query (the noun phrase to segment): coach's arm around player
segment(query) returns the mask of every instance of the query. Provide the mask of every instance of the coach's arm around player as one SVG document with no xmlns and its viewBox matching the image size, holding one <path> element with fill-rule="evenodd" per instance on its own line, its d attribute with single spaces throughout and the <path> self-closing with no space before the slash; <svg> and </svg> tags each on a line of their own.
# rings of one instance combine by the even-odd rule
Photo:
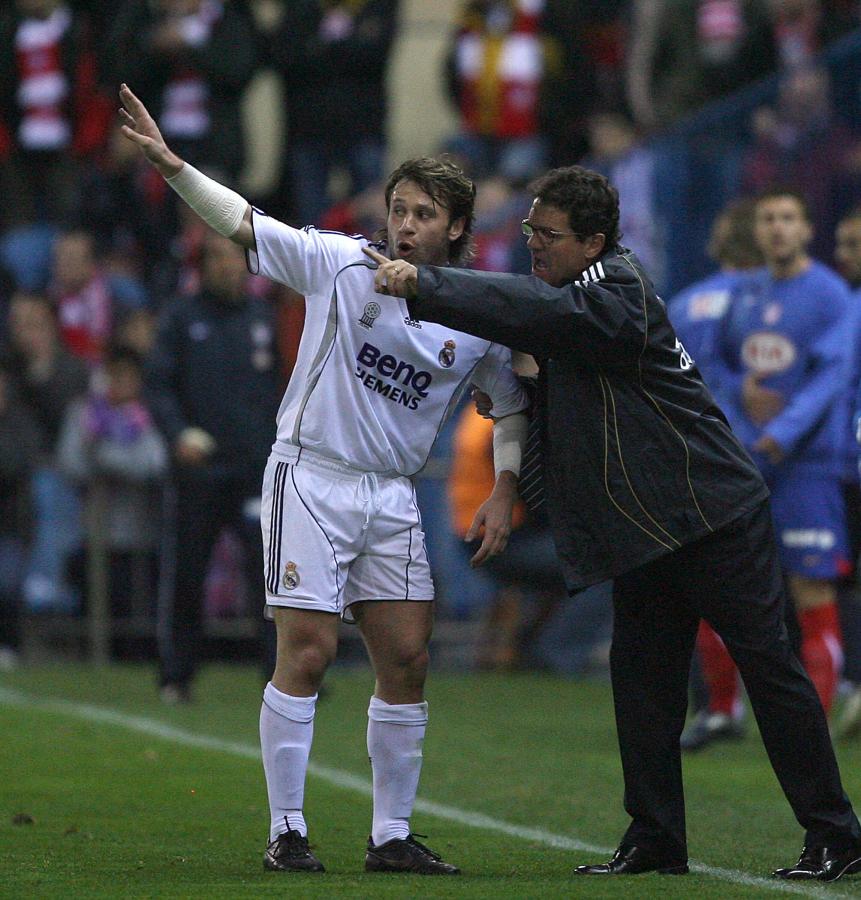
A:
<svg viewBox="0 0 861 900">
<path fill-rule="evenodd" d="M 121 130 L 125 137 L 137 145 L 147 159 L 162 175 L 173 190 L 213 229 L 246 249 L 254 249 L 255 243 L 251 219 L 252 210 L 249 203 L 237 193 L 208 177 L 175 154 L 167 145 L 158 127 L 144 105 L 126 84 L 122 84 L 119 93 L 123 107 L 118 111 L 123 122 Z"/>
</svg>

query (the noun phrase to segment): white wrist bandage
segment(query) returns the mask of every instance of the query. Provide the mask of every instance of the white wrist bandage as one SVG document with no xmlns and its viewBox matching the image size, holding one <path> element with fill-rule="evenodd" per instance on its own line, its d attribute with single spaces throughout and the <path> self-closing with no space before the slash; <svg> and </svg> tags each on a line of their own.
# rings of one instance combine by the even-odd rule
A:
<svg viewBox="0 0 861 900">
<path fill-rule="evenodd" d="M 178 175 L 166 179 L 168 185 L 208 224 L 216 231 L 226 237 L 230 237 L 237 232 L 243 220 L 248 203 L 245 199 L 235 192 L 206 176 L 188 163 L 184 163 Z"/>
<path fill-rule="evenodd" d="M 497 477 L 502 471 L 510 471 L 519 476 L 523 450 L 525 446 L 528 432 L 528 416 L 522 412 L 494 421 L 493 430 L 493 449 L 495 473 Z"/>
</svg>

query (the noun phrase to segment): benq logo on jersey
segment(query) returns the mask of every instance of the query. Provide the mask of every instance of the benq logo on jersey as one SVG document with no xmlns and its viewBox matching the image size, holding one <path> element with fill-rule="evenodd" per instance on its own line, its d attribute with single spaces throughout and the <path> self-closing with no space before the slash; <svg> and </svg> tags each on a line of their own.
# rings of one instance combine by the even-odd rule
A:
<svg viewBox="0 0 861 900">
<path fill-rule="evenodd" d="M 758 374 L 767 375 L 779 373 L 789 369 L 796 360 L 796 349 L 794 344 L 784 336 L 770 332 L 755 332 L 747 337 L 741 348 L 741 356 L 744 363 L 750 370 Z"/>
<path fill-rule="evenodd" d="M 448 339 L 444 344 L 438 355 L 438 359 L 441 366 L 445 368 L 450 368 L 454 365 L 456 356 L 455 354 L 456 344 L 454 340 Z"/>
<path fill-rule="evenodd" d="M 374 301 L 370 301 L 365 305 L 362 317 L 358 320 L 358 324 L 367 329 L 372 329 L 375 320 L 381 313 L 381 308 L 380 304 Z"/>
<path fill-rule="evenodd" d="M 422 399 L 427 397 L 433 377 L 429 372 L 422 370 L 416 371 L 416 367 L 389 354 L 383 354 L 380 348 L 366 342 L 356 356 L 358 365 L 355 374 L 362 382 L 365 387 L 385 397 L 389 400 L 413 410 L 417 409 Z M 376 372 L 385 377 L 378 378 Z"/>
</svg>

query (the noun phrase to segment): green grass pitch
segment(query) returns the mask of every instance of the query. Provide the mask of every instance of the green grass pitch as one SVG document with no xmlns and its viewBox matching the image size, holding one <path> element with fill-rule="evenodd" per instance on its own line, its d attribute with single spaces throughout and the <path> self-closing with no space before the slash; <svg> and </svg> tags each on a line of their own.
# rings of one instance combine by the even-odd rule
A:
<svg viewBox="0 0 861 900">
<path fill-rule="evenodd" d="M 766 878 L 771 869 L 795 859 L 803 837 L 772 775 L 755 728 L 743 742 L 721 745 L 685 759 L 690 849 L 694 871 L 686 877 L 641 876 L 606 882 L 572 877 L 573 865 L 605 858 L 626 826 L 608 685 L 533 675 L 434 674 L 429 683 L 430 718 L 419 804 L 412 823 L 432 847 L 464 869 L 461 878 L 421 878 L 363 873 L 363 850 L 370 822 L 369 771 L 364 738 L 372 675 L 363 669 L 333 669 L 329 677 L 330 693 L 319 703 L 306 806 L 313 847 L 328 869 L 324 875 L 266 874 L 260 864 L 269 826 L 265 787 L 256 746 L 261 684 L 250 667 L 207 667 L 196 686 L 196 703 L 168 709 L 156 700 L 152 668 L 127 665 L 102 669 L 67 665 L 20 670 L 0 677 L 0 897 L 248 898 L 285 896 L 305 898 L 613 898 L 723 898 L 780 896 L 861 897 L 861 877 L 831 885 L 786 885 Z M 861 807 L 861 741 L 837 746 L 849 796 Z"/>
</svg>

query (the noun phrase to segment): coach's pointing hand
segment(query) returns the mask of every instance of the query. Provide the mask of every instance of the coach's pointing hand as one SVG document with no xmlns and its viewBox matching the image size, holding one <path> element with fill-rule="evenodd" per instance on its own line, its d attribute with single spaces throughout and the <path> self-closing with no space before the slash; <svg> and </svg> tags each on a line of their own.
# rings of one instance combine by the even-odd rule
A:
<svg viewBox="0 0 861 900">
<path fill-rule="evenodd" d="M 381 294 L 400 297 L 408 300 L 417 297 L 417 271 L 416 267 L 403 260 L 398 259 L 392 260 L 376 251 L 370 248 L 363 248 L 363 253 L 378 266 L 375 277 L 375 291 Z"/>
</svg>

